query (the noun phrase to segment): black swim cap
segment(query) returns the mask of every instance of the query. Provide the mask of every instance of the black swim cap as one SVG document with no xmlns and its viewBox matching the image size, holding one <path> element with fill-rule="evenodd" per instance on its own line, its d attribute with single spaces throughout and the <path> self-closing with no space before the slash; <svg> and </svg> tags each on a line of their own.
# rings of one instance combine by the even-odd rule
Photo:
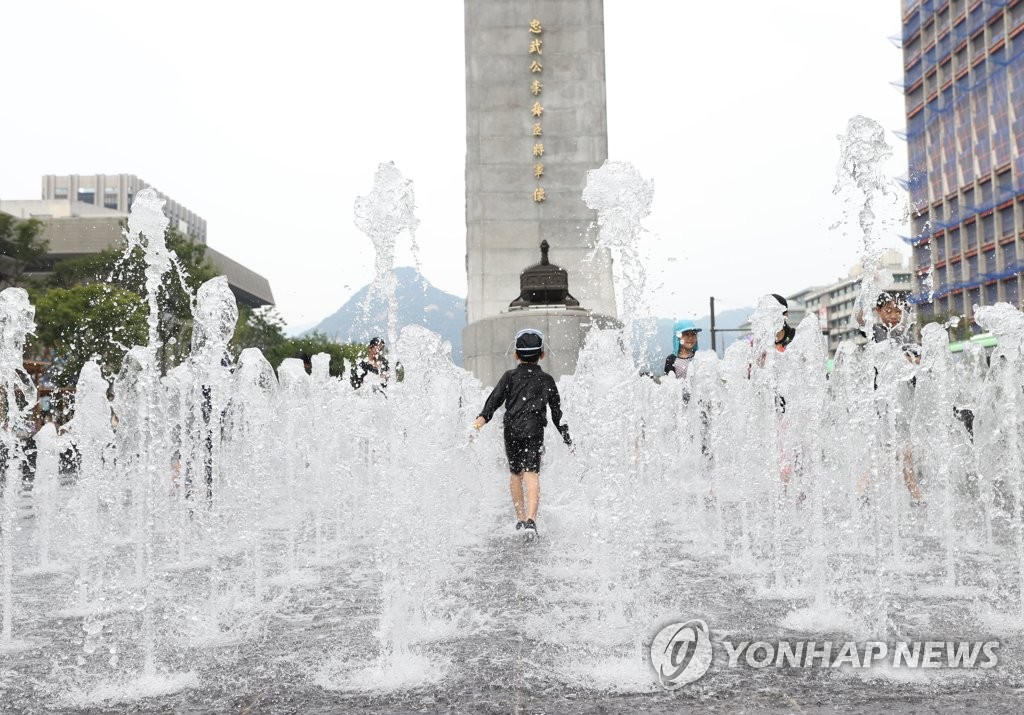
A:
<svg viewBox="0 0 1024 715">
<path fill-rule="evenodd" d="M 902 308 L 907 304 L 907 298 L 906 293 L 899 291 L 892 292 L 883 292 L 878 295 L 875 305 L 878 309 L 889 303 L 893 303 Z"/>
<path fill-rule="evenodd" d="M 518 332 L 515 339 L 515 350 L 522 356 L 530 356 L 538 354 L 543 350 L 543 334 L 534 329 L 525 329 Z"/>
</svg>

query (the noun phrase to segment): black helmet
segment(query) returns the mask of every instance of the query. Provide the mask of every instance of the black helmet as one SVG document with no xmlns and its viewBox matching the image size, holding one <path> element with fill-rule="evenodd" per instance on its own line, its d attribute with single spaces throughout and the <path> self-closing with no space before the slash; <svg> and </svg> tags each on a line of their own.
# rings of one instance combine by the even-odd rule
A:
<svg viewBox="0 0 1024 715">
<path fill-rule="evenodd" d="M 516 335 L 515 340 L 515 350 L 522 356 L 531 356 L 539 354 L 543 349 L 544 338 L 541 332 L 532 328 L 528 328 L 519 331 Z"/>
</svg>

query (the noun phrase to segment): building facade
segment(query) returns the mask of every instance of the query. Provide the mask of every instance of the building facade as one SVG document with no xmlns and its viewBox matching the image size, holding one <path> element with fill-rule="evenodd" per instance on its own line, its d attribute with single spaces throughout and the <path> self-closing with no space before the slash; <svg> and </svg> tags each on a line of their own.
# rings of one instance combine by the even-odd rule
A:
<svg viewBox="0 0 1024 715">
<path fill-rule="evenodd" d="M 913 246 L 914 295 L 921 318 L 958 315 L 973 319 L 974 307 L 1004 301 L 1020 306 L 1024 227 L 1024 0 L 903 0 L 902 42 L 909 164 L 908 183 L 912 206 L 912 235 L 904 239 Z"/>
<path fill-rule="evenodd" d="M 829 355 L 833 356 L 840 342 L 844 340 L 858 340 L 860 336 L 860 324 L 857 319 L 857 300 L 860 294 L 863 280 L 863 266 L 859 263 L 852 267 L 847 278 L 822 288 L 813 289 L 803 296 L 804 310 L 809 313 L 817 313 L 823 332 L 827 335 Z M 879 287 L 879 291 L 909 293 L 912 289 L 913 274 L 906 258 L 898 250 L 890 249 L 883 252 L 879 265 L 891 279 Z"/>
<path fill-rule="evenodd" d="M 123 227 L 129 215 L 129 211 L 66 198 L 52 198 L 39 200 L 0 200 L 0 211 L 22 219 L 36 218 L 44 223 L 40 237 L 48 243 L 47 254 L 25 270 L 28 275 L 44 275 L 50 272 L 59 261 L 95 253 L 112 248 L 124 249 Z M 201 224 L 193 221 L 193 226 L 201 226 L 204 236 L 205 254 L 217 271 L 226 276 L 232 291 L 239 303 L 254 308 L 274 304 L 274 299 L 268 279 L 205 244 L 205 221 L 198 219 Z M 200 243 L 197 237 L 187 234 L 192 241 Z M 178 204 L 178 214 L 182 215 Z"/>
<path fill-rule="evenodd" d="M 170 221 L 170 226 L 198 243 L 205 244 L 207 240 L 207 227 L 204 219 L 138 177 L 128 174 L 98 175 L 47 175 L 42 177 L 42 200 L 68 200 L 112 210 L 128 215 L 135 195 L 144 188 L 152 188 L 166 202 L 163 211 Z"/>
</svg>

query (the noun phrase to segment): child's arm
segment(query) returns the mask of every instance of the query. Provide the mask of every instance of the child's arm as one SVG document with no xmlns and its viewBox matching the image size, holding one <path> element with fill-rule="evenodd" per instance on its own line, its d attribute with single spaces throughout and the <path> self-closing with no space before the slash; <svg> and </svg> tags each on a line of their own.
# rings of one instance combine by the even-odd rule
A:
<svg viewBox="0 0 1024 715">
<path fill-rule="evenodd" d="M 560 396 L 556 386 L 552 377 L 548 395 L 548 402 L 553 422 L 556 428 L 561 435 L 566 445 L 572 447 L 572 442 L 569 433 L 568 424 L 561 424 L 562 416 L 562 412 L 560 406 Z"/>
<path fill-rule="evenodd" d="M 501 377 L 488 397 L 482 410 L 472 425 L 475 429 L 479 429 L 492 419 L 494 412 L 505 402 L 505 393 L 508 382 L 507 373 Z"/>
<path fill-rule="evenodd" d="M 350 372 L 350 381 L 353 388 L 357 389 L 361 386 L 366 375 L 366 370 L 362 368 L 362 361 L 357 361 L 352 364 Z M 358 370 L 362 369 L 361 375 Z"/>
</svg>

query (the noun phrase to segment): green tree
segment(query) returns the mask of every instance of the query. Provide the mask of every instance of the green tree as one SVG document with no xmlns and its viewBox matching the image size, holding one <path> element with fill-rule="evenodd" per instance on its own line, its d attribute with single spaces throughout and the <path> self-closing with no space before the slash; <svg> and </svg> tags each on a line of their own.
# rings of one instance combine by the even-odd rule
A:
<svg viewBox="0 0 1024 715">
<path fill-rule="evenodd" d="M 257 347 L 275 370 L 288 358 L 299 358 L 304 355 L 312 356 L 322 352 L 331 356 L 329 371 L 332 376 L 342 376 L 345 360 L 350 364 L 365 354 L 365 346 L 353 343 L 349 344 L 338 343 L 320 332 L 299 338 L 288 338 L 284 332 L 284 321 L 273 307 L 267 306 L 253 310 L 243 306 L 240 310 L 240 318 L 231 344 L 237 356 L 244 348 Z"/>
<path fill-rule="evenodd" d="M 118 370 L 124 353 L 133 345 L 146 343 L 148 307 L 145 298 L 145 263 L 143 250 L 137 249 L 128 254 L 113 248 L 94 254 L 57 262 L 48 282 L 48 288 L 33 291 L 33 302 L 37 305 L 38 343 L 55 347 L 62 366 L 61 385 L 73 384 L 82 365 L 94 353 L 100 355 L 108 376 Z M 166 244 L 176 255 L 177 260 L 162 282 L 158 295 L 158 338 L 159 342 L 158 359 L 164 371 L 182 361 L 189 354 L 192 328 L 192 304 L 196 289 L 218 273 L 205 254 L 205 246 L 195 243 L 175 230 L 168 230 L 165 237 Z M 59 304 L 66 301 L 66 309 Z"/>
<path fill-rule="evenodd" d="M 145 297 L 145 263 L 142 249 L 137 249 L 128 255 L 116 249 L 109 249 L 98 253 L 57 262 L 47 286 L 36 289 L 33 299 L 37 309 L 37 343 L 55 347 L 62 366 L 57 381 L 60 386 L 73 385 L 84 362 L 94 354 L 98 356 L 107 375 L 117 374 L 125 354 L 131 346 L 144 344 L 148 336 L 148 307 Z M 167 230 L 166 245 L 176 254 L 177 264 L 163 280 L 159 293 L 158 358 L 164 371 L 183 361 L 190 353 L 194 294 L 200 285 L 219 274 L 205 254 L 205 246 L 195 243 L 174 230 Z M 365 353 L 365 345 L 338 343 L 321 334 L 289 339 L 284 332 L 284 321 L 271 306 L 255 309 L 239 305 L 239 317 L 231 347 L 236 355 L 249 346 L 258 348 L 276 370 L 286 358 L 327 353 L 331 356 L 330 373 L 340 377 L 346 359 L 350 364 Z"/>
<path fill-rule="evenodd" d="M 941 313 L 920 317 L 921 328 L 930 323 L 942 323 L 947 330 L 951 341 L 957 341 L 968 340 L 973 334 L 970 326 L 970 322 L 962 314 L 946 313 Z M 955 319 L 959 319 L 955 326 L 951 323 Z"/>
<path fill-rule="evenodd" d="M 112 248 L 97 253 L 61 260 L 54 265 L 53 271 L 48 278 L 49 285 L 53 287 L 68 288 L 78 284 L 110 281 L 115 267 L 124 253 L 116 249 Z"/>
<path fill-rule="evenodd" d="M 57 357 L 53 371 L 54 380 L 58 386 L 69 386 L 75 383 L 84 363 L 93 356 L 97 357 L 105 373 L 109 375 L 119 372 L 124 355 L 131 346 L 145 343 L 147 335 L 147 306 L 140 295 L 108 283 L 76 284 L 69 288 L 52 288 L 38 296 L 35 302 L 37 327 L 35 341 L 40 344 L 55 347 Z"/>
<path fill-rule="evenodd" d="M 319 353 L 326 353 L 331 356 L 330 373 L 333 377 L 339 377 L 343 375 L 346 360 L 351 364 L 360 356 L 366 353 L 365 347 L 354 343 L 337 343 L 321 333 L 316 333 L 302 338 L 286 338 L 285 342 L 273 347 L 263 354 L 276 370 L 286 358 L 297 358 L 307 355 L 311 357 Z"/>
<path fill-rule="evenodd" d="M 272 306 L 265 306 L 254 309 L 240 304 L 239 309 L 239 318 L 232 341 L 232 346 L 236 355 L 240 353 L 242 349 L 253 347 L 260 349 L 265 358 L 270 351 L 285 352 L 289 348 L 281 348 L 289 341 L 284 332 L 284 321 Z"/>
<path fill-rule="evenodd" d="M 25 270 L 47 254 L 48 242 L 40 237 L 44 223 L 37 219 L 20 220 L 9 214 L 0 212 L 0 288 L 22 285 L 22 280 Z"/>
</svg>

